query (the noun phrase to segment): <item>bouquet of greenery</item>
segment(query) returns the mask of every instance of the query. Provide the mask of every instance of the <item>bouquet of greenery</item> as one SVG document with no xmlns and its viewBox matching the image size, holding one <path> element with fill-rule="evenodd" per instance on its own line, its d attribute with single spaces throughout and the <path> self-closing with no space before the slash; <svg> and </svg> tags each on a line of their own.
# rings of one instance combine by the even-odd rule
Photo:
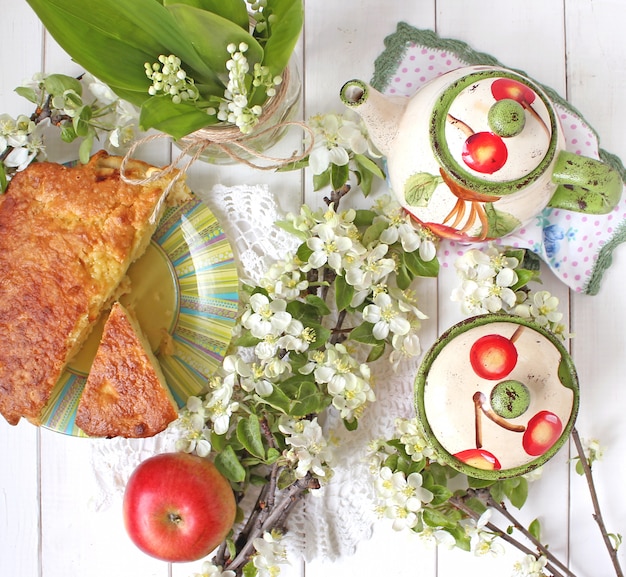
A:
<svg viewBox="0 0 626 577">
<path fill-rule="evenodd" d="M 141 109 L 139 125 L 143 131 L 152 128 L 178 138 L 208 126 L 225 123 L 238 126 L 243 134 L 252 130 L 263 113 L 264 104 L 274 95 L 299 37 L 303 21 L 302 0 L 229 0 L 81 0 L 27 0 L 47 29 L 66 52 L 87 71 L 110 87 L 119 97 Z"/>
</svg>

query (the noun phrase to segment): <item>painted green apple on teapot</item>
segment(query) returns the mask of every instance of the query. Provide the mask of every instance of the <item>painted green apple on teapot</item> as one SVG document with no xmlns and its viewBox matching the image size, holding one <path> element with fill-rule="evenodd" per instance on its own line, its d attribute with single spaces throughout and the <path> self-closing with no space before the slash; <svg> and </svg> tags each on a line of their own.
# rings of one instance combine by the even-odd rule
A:
<svg viewBox="0 0 626 577">
<path fill-rule="evenodd" d="M 623 187 L 619 172 L 603 162 L 567 151 L 563 132 L 552 103 L 541 88 L 526 77 L 507 69 L 489 66 L 473 66 L 458 69 L 431 80 L 411 98 L 385 96 L 360 80 L 348 81 L 341 90 L 341 101 L 361 115 L 368 128 L 372 140 L 386 158 L 389 184 L 400 203 L 414 218 L 442 237 L 478 241 L 506 236 L 530 221 L 547 206 L 592 214 L 610 213 L 620 199 Z"/>
</svg>

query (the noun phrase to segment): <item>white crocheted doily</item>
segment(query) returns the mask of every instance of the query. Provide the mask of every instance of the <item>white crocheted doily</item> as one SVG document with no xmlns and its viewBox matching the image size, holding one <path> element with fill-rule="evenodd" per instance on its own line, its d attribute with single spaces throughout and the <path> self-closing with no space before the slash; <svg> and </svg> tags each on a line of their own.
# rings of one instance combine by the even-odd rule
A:
<svg viewBox="0 0 626 577">
<path fill-rule="evenodd" d="M 371 440 L 391 434 L 395 418 L 413 416 L 412 388 L 418 361 L 407 363 L 395 374 L 384 357 L 371 366 L 377 401 L 370 406 L 360 421 L 358 429 L 352 432 L 346 430 L 338 417 L 332 413 L 325 416 L 325 425 L 337 442 L 335 450 L 335 474 L 329 483 L 303 500 L 292 512 L 288 522 L 289 548 L 306 559 L 321 558 L 329 560 L 354 553 L 358 542 L 370 538 L 375 517 L 373 510 L 373 484 L 366 459 L 368 444 Z M 282 258 L 297 246 L 297 240 L 274 224 L 282 217 L 271 191 L 262 186 L 238 186 L 229 188 L 218 185 L 208 194 L 200 195 L 217 217 L 232 245 L 237 259 L 240 278 L 256 284 L 271 262 Z M 174 449 L 176 434 L 168 429 L 155 437 L 137 440 L 119 439 L 91 439 L 93 468 L 101 492 L 94 501 L 95 508 L 109 507 L 113 499 L 121 499 L 127 479 L 138 464 L 149 456 Z"/>
</svg>

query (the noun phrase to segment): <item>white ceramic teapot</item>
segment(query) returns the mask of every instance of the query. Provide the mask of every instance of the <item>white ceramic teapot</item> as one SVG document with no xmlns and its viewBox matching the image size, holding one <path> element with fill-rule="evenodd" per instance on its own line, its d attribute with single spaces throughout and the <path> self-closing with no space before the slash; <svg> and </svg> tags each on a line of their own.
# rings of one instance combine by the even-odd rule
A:
<svg viewBox="0 0 626 577">
<path fill-rule="evenodd" d="M 620 199 L 623 187 L 619 173 L 606 163 L 566 151 L 564 135 L 552 103 L 540 87 L 523 75 L 504 68 L 488 66 L 472 66 L 451 71 L 427 83 L 411 98 L 385 96 L 362 81 L 350 80 L 341 89 L 341 101 L 361 115 L 368 128 L 372 140 L 386 158 L 389 184 L 402 206 L 419 221 L 440 236 L 470 241 L 478 241 L 506 236 L 527 223 L 547 206 L 594 214 L 609 213 Z"/>
</svg>

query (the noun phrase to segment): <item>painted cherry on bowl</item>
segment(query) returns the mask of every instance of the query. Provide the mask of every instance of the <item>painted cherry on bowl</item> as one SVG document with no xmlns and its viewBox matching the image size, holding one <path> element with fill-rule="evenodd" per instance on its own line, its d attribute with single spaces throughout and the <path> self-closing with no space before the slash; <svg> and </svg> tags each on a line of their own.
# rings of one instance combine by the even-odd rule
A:
<svg viewBox="0 0 626 577">
<path fill-rule="evenodd" d="M 497 458 L 491 453 L 483 449 L 468 449 L 454 454 L 455 458 L 468 465 L 483 470 L 501 470 L 501 465 Z"/>
<path fill-rule="evenodd" d="M 536 456 L 542 455 L 552 447 L 559 438 L 563 430 L 563 424 L 557 415 L 547 410 L 543 410 L 534 415 L 529 421 L 522 440 L 522 445 L 524 449 L 529 455 Z"/>
<path fill-rule="evenodd" d="M 482 378 L 490 380 L 499 380 L 505 378 L 516 366 L 518 355 L 514 342 L 510 339 L 498 334 L 489 334 L 480 338 L 472 345 L 469 356 L 471 365 L 475 373 Z"/>
</svg>

